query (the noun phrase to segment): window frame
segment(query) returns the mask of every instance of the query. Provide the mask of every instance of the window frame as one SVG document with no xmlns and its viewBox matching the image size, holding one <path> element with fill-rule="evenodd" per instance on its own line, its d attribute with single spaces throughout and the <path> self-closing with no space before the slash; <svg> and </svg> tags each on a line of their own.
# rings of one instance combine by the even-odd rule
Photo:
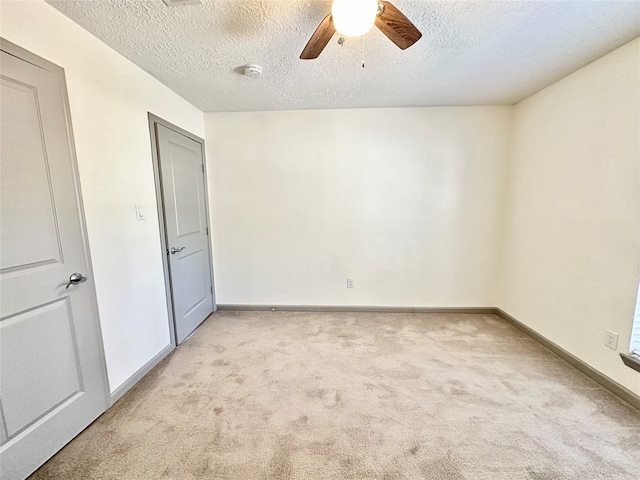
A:
<svg viewBox="0 0 640 480">
<path fill-rule="evenodd" d="M 640 284 L 639 284 L 634 312 L 629 350 L 629 354 L 621 353 L 620 355 L 625 365 L 635 370 L 640 372 Z"/>
</svg>

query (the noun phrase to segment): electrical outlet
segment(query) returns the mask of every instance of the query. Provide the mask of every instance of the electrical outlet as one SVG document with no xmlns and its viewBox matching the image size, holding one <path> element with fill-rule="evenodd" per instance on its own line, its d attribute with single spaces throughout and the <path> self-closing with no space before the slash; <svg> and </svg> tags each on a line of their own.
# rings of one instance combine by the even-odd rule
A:
<svg viewBox="0 0 640 480">
<path fill-rule="evenodd" d="M 617 350 L 618 337 L 618 333 L 608 330 L 606 330 L 606 332 L 604 344 L 605 346 L 614 350 Z"/>
<path fill-rule="evenodd" d="M 347 288 L 354 288 L 354 282 L 353 278 L 347 278 Z"/>
</svg>

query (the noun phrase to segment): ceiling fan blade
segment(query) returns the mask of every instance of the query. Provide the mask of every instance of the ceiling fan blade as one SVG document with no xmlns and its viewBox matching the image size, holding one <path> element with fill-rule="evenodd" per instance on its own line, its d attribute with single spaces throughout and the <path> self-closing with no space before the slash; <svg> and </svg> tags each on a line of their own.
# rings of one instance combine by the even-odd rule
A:
<svg viewBox="0 0 640 480">
<path fill-rule="evenodd" d="M 329 42 L 336 31 L 331 15 L 329 14 L 324 18 L 308 42 L 300 56 L 301 59 L 314 59 L 318 57 Z"/>
<path fill-rule="evenodd" d="M 423 35 L 404 14 L 388 1 L 382 1 L 383 10 L 375 19 L 375 25 L 394 43 L 401 49 L 404 50 L 418 41 Z"/>
</svg>

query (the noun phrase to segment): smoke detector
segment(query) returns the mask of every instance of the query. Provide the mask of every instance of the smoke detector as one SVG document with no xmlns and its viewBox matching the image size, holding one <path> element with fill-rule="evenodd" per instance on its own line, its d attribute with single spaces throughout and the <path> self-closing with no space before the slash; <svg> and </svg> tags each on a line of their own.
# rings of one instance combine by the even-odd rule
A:
<svg viewBox="0 0 640 480">
<path fill-rule="evenodd" d="M 202 0 L 163 0 L 163 1 L 167 6 L 172 7 L 178 6 L 193 5 L 202 5 Z"/>
<path fill-rule="evenodd" d="M 261 76 L 262 74 L 262 67 L 258 65 L 254 64 L 252 64 L 244 67 L 244 73 L 245 75 L 253 78 L 257 78 Z"/>
</svg>

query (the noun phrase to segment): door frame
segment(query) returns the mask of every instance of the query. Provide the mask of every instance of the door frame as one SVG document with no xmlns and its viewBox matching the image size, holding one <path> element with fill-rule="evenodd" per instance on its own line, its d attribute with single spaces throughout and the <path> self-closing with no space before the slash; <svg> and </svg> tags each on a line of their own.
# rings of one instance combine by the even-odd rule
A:
<svg viewBox="0 0 640 480">
<path fill-rule="evenodd" d="M 0 50 L 35 66 L 53 73 L 58 79 L 66 126 L 68 146 L 70 152 L 73 183 L 75 191 L 76 207 L 78 212 L 84 256 L 86 260 L 87 276 L 89 280 L 84 284 L 84 288 L 89 290 L 91 308 L 100 346 L 98 353 L 100 366 L 101 380 L 105 388 L 105 407 L 102 413 L 110 407 L 112 403 L 102 329 L 97 300 L 97 292 L 95 284 L 95 277 L 90 249 L 90 245 L 87 230 L 86 218 L 79 173 L 67 86 L 66 77 L 64 68 L 35 54 L 28 50 L 0 36 Z"/>
<path fill-rule="evenodd" d="M 161 125 L 167 128 L 185 136 L 201 145 L 202 157 L 204 169 L 204 175 L 206 227 L 208 232 L 208 240 L 207 245 L 209 252 L 209 271 L 211 282 L 211 293 L 213 312 L 217 311 L 215 291 L 215 282 L 213 262 L 212 231 L 210 224 L 209 192 L 205 144 L 205 140 L 149 112 L 148 119 L 151 141 L 152 159 L 156 196 L 156 205 L 157 209 L 165 288 L 171 342 L 173 346 L 177 348 L 176 331 L 171 276 L 169 265 L 166 220 L 164 204 L 164 194 L 162 188 L 160 159 L 158 152 L 156 125 Z"/>
</svg>

